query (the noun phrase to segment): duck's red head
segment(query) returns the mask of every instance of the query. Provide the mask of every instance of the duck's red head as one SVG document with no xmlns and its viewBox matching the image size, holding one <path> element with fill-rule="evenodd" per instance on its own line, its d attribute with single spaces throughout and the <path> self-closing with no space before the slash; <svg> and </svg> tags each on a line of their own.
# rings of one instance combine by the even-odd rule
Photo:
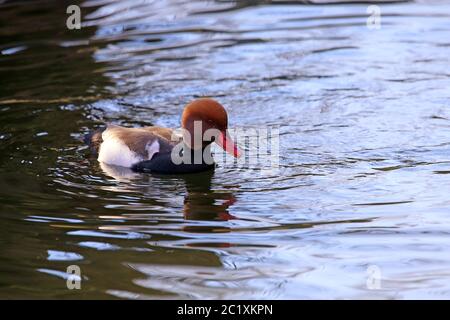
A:
<svg viewBox="0 0 450 320">
<path fill-rule="evenodd" d="M 202 146 L 206 145 L 212 142 L 212 140 L 229 153 L 235 157 L 240 157 L 240 152 L 236 145 L 227 132 L 228 124 L 228 116 L 226 110 L 221 104 L 214 100 L 209 98 L 201 98 L 195 100 L 187 105 L 183 111 L 181 124 L 183 129 L 188 130 L 192 141 L 200 132 L 193 127 L 201 123 L 201 138 L 198 140 L 202 142 Z M 208 133 L 204 133 L 210 129 L 215 129 L 218 133 L 211 141 L 208 137 Z M 186 139 L 187 144 L 194 149 L 196 148 L 195 143 Z"/>
</svg>

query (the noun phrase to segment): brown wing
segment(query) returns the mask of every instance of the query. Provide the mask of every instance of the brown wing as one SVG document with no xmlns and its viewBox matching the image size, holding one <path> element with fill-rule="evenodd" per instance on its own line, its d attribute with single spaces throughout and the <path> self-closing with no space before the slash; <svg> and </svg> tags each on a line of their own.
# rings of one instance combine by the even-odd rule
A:
<svg viewBox="0 0 450 320">
<path fill-rule="evenodd" d="M 152 127 L 144 128 L 127 128 L 113 125 L 109 125 L 103 134 L 103 138 L 106 135 L 113 138 L 120 140 L 124 144 L 133 152 L 144 158 L 148 156 L 148 151 L 147 147 L 155 141 L 158 141 L 159 145 L 159 152 L 163 152 L 170 151 L 173 145 L 163 136 L 159 134 L 152 130 L 147 129 Z"/>
<path fill-rule="evenodd" d="M 181 137 L 175 134 L 173 129 L 160 127 L 154 126 L 150 126 L 152 127 L 143 127 L 142 129 L 146 131 L 159 136 L 167 140 L 169 143 L 174 144 L 178 143 Z"/>
</svg>

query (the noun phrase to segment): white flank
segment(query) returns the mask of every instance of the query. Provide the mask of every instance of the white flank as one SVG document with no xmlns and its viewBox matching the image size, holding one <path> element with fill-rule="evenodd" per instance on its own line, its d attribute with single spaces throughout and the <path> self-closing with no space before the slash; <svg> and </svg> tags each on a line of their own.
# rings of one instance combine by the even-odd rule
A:
<svg viewBox="0 0 450 320">
<path fill-rule="evenodd" d="M 146 146 L 146 150 L 148 154 L 148 160 L 150 160 L 153 156 L 155 153 L 159 152 L 160 148 L 160 144 L 159 144 L 158 140 L 154 140 L 152 143 L 148 143 Z"/>
<path fill-rule="evenodd" d="M 98 157 L 98 161 L 107 164 L 131 168 L 132 165 L 144 160 L 141 156 L 130 150 L 122 141 L 118 139 L 112 134 L 106 130 L 102 134 L 103 143 L 101 144 Z"/>
</svg>

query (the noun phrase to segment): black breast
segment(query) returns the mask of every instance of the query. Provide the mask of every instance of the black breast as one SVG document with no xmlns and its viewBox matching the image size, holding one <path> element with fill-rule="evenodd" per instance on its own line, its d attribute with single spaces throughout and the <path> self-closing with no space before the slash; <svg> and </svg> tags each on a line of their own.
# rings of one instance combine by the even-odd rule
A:
<svg viewBox="0 0 450 320">
<path fill-rule="evenodd" d="M 149 172 L 167 174 L 175 174 L 192 173 L 215 169 L 215 163 L 209 164 L 202 159 L 201 163 L 186 163 L 176 164 L 172 161 L 171 152 L 165 152 L 163 153 L 157 153 L 153 156 L 151 160 L 142 161 L 132 166 L 132 170 L 139 172 Z"/>
</svg>

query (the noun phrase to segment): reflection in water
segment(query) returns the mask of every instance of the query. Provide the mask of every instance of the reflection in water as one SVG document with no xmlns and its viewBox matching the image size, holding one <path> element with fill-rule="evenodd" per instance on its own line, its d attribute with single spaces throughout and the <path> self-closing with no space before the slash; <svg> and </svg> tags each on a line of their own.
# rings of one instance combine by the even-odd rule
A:
<svg viewBox="0 0 450 320">
<path fill-rule="evenodd" d="M 142 176 L 141 174 L 135 172 L 129 168 L 117 166 L 109 165 L 105 163 L 99 162 L 100 167 L 104 172 L 107 175 L 119 181 L 124 182 L 133 181 L 131 180 L 136 179 Z"/>
<path fill-rule="evenodd" d="M 286 1 L 202 1 L 87 1 L 80 3 L 84 15 L 82 30 L 70 31 L 65 28 L 65 1 L 8 2 L 0 4 L 0 21 L 14 22 L 0 29 L 0 286 L 0 297 L 13 298 L 280 298 L 450 298 L 449 218 L 448 209 L 450 112 L 448 90 L 450 86 L 448 26 L 450 7 L 440 1 L 383 4 L 380 30 L 367 29 L 367 5 L 299 5 Z M 219 163 L 215 171 L 183 176 L 163 176 L 133 173 L 127 169 L 104 166 L 91 157 L 81 139 L 88 130 L 105 122 L 137 127 L 146 125 L 179 126 L 181 110 L 187 102 L 198 96 L 213 96 L 226 106 L 233 124 L 240 126 L 280 126 L 280 167 L 278 171 L 239 170 Z M 76 263 L 82 269 L 83 290 L 66 290 L 66 266 Z M 367 289 L 367 268 L 375 265 L 382 271 L 381 290 Z"/>
<path fill-rule="evenodd" d="M 187 192 L 184 202 L 184 208 L 183 210 L 185 219 L 192 220 L 217 220 L 226 221 L 236 218 L 230 214 L 228 208 L 236 202 L 236 199 L 231 192 L 224 192 L 218 193 L 211 191 L 211 183 L 213 175 L 212 170 L 198 175 L 190 175 L 185 177 Z M 196 229 L 191 229 L 192 231 Z"/>
<path fill-rule="evenodd" d="M 213 191 L 211 186 L 214 170 L 210 170 L 196 174 L 172 175 L 170 177 L 171 180 L 175 179 L 179 182 L 183 182 L 186 192 L 183 209 L 183 215 L 186 220 L 208 220 L 212 221 L 216 220 L 225 221 L 236 218 L 229 213 L 228 208 L 236 202 L 236 199 L 231 192 L 222 192 L 218 193 Z M 114 166 L 103 163 L 99 163 L 102 170 L 108 175 L 119 181 L 128 182 L 141 178 L 146 175 L 137 173 L 128 168 L 118 166 Z M 147 185 L 141 189 L 143 193 L 148 192 L 152 187 L 150 178 Z M 190 231 L 201 230 L 201 228 L 191 227 L 185 230 Z M 164 180 L 164 175 L 160 177 Z"/>
</svg>

